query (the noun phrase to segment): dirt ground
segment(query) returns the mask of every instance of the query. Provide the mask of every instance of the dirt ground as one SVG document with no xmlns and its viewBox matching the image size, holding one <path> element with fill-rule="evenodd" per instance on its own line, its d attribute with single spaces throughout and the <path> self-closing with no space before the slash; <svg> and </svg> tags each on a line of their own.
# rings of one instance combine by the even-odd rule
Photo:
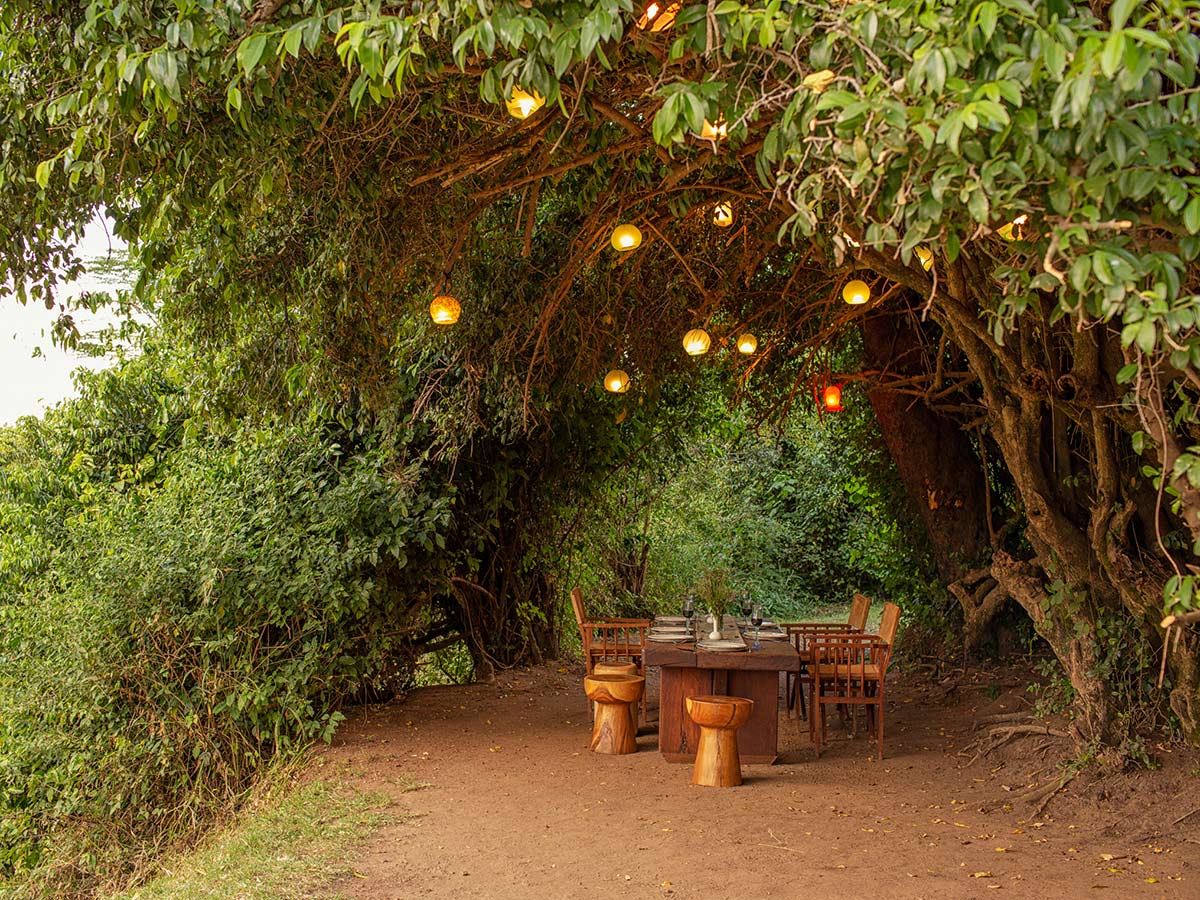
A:
<svg viewBox="0 0 1200 900">
<path fill-rule="evenodd" d="M 401 702 L 358 710 L 316 764 L 321 775 L 394 796 L 397 820 L 376 833 L 351 862 L 353 873 L 329 888 L 359 900 L 409 900 L 413 898 L 706 898 L 764 897 L 833 900 L 905 898 L 1200 898 L 1200 754 L 1176 747 L 1155 747 L 1163 765 L 1157 770 L 1103 778 L 1084 772 L 1056 796 L 1042 813 L 1018 795 L 1033 785 L 1057 783 L 1063 770 L 1055 765 L 1066 745 L 1042 738 L 1023 738 L 975 759 L 976 718 L 1019 709 L 1027 680 L 1019 670 L 973 671 L 940 683 L 918 675 L 889 678 L 886 759 L 876 763 L 864 738 L 838 734 L 820 760 L 814 759 L 804 723 L 783 717 L 780 736 L 781 760 L 774 766 L 744 766 L 745 785 L 721 790 L 690 785 L 690 766 L 666 763 L 657 752 L 657 734 L 643 726 L 636 755 L 604 757 L 587 751 L 590 728 L 579 670 L 552 667 L 503 673 L 493 684 L 420 689 Z M 408 791 L 414 778 L 428 786 Z"/>
</svg>

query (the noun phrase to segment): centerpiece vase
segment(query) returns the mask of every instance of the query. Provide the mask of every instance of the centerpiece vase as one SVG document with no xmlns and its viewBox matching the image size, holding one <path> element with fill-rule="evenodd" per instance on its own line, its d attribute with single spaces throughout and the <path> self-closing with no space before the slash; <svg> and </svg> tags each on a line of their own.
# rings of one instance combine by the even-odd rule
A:
<svg viewBox="0 0 1200 900">
<path fill-rule="evenodd" d="M 713 628 L 709 635 L 709 640 L 719 640 L 722 634 L 721 629 L 721 617 L 713 612 L 711 617 L 713 622 Z"/>
</svg>

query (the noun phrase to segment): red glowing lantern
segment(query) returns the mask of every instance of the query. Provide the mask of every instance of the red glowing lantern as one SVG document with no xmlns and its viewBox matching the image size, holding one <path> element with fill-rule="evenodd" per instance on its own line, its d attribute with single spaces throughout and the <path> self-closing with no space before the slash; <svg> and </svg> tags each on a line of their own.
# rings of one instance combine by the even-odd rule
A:
<svg viewBox="0 0 1200 900">
<path fill-rule="evenodd" d="M 842 401 L 842 391 L 840 385 L 833 384 L 825 387 L 822 392 L 821 399 L 825 410 L 829 412 L 838 412 L 843 410 Z"/>
</svg>

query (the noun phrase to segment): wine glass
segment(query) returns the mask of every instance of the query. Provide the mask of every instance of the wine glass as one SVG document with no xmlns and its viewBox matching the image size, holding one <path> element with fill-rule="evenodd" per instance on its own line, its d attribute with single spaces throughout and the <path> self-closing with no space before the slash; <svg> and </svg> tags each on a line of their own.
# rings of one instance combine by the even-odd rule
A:
<svg viewBox="0 0 1200 900">
<path fill-rule="evenodd" d="M 743 618 L 748 619 L 750 618 L 752 611 L 752 600 L 749 592 L 745 592 L 741 598 L 741 610 Z"/>
<path fill-rule="evenodd" d="M 761 649 L 760 635 L 759 633 L 761 625 L 763 621 L 763 612 L 761 604 L 753 604 L 751 612 L 751 623 L 755 629 L 755 633 L 754 642 L 752 648 L 756 650 Z"/>
<path fill-rule="evenodd" d="M 689 593 L 685 598 L 683 605 L 683 614 L 686 624 L 690 628 L 693 616 L 694 616 L 694 597 Z"/>
</svg>

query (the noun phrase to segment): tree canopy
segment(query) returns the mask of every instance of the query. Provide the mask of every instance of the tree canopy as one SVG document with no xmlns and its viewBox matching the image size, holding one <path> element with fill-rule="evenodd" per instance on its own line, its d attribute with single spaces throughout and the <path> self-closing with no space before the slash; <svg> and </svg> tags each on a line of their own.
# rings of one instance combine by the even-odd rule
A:
<svg viewBox="0 0 1200 900">
<path fill-rule="evenodd" d="M 1195 557 L 1200 536 L 1200 332 L 1197 328 L 1200 239 L 1200 3 L 1000 0 L 670 3 L 641 7 L 629 0 L 367 3 L 96 0 L 75 6 L 18 0 L 1 9 L 0 267 L 18 298 L 53 303 L 53 284 L 72 268 L 72 237 L 102 205 L 141 261 L 136 293 L 196 355 L 213 409 L 319 410 L 355 431 L 353 409 L 423 423 L 435 437 L 423 451 L 450 473 L 461 460 L 489 510 L 556 460 L 556 474 L 577 487 L 693 415 L 688 388 L 714 376 L 761 415 L 779 414 L 827 383 L 854 384 L 866 392 L 974 642 L 1003 604 L 1015 600 L 1053 650 L 1074 690 L 1077 736 L 1097 746 L 1122 747 L 1132 730 L 1123 699 L 1162 669 L 1171 711 L 1183 733 L 1200 740 L 1200 637 L 1185 625 L 1164 633 L 1162 615 L 1197 610 Z M 494 565 L 495 580 L 468 589 L 503 621 L 522 609 Z M 463 319 L 448 333 L 427 325 L 427 306 L 441 292 L 460 299 Z M 599 378 L 616 365 L 631 373 L 632 388 L 603 406 Z M 706 358 L 681 353 L 683 332 L 701 325 L 716 337 Z M 608 244 L 618 223 L 638 225 L 642 246 L 623 254 Z M 852 279 L 868 283 L 869 302 L 850 306 L 841 294 Z M 481 522 L 493 536 L 521 521 L 513 509 Z M 516 89 L 540 108 L 520 119 L 505 110 Z M 759 338 L 755 354 L 736 354 L 731 343 L 747 329 Z M 732 206 L 732 226 L 712 222 L 716 202 Z"/>
</svg>

